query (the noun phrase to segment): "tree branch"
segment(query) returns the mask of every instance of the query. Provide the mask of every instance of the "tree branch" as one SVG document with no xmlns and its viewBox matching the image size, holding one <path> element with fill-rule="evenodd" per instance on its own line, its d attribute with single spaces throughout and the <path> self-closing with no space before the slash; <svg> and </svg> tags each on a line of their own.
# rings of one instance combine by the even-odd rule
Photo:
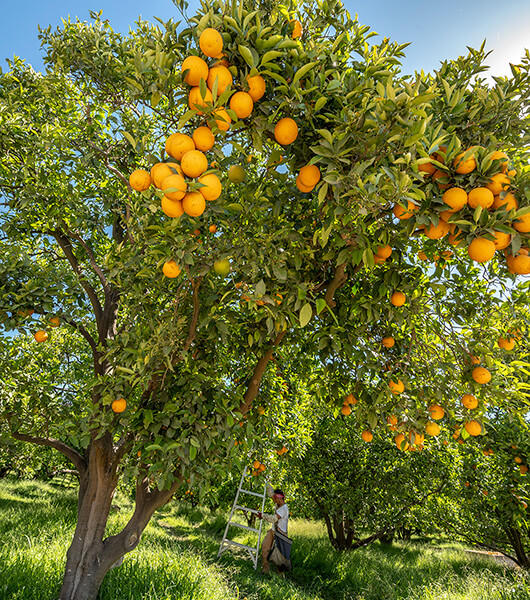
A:
<svg viewBox="0 0 530 600">
<path fill-rule="evenodd" d="M 261 357 L 258 361 L 255 367 L 249 382 L 247 390 L 244 396 L 243 403 L 240 405 L 239 410 L 242 414 L 246 414 L 250 409 L 254 400 L 258 393 L 261 381 L 270 360 L 273 354 L 274 348 L 281 343 L 287 331 L 282 331 L 276 335 L 276 337 L 265 353 Z"/>
<path fill-rule="evenodd" d="M 103 287 L 104 291 L 106 295 L 111 293 L 111 289 L 109 285 L 108 281 L 103 271 L 96 261 L 95 256 L 92 250 L 86 242 L 82 238 L 79 234 L 68 231 L 71 236 L 78 241 L 88 254 L 90 263 L 92 267 L 97 275 Z"/>
<path fill-rule="evenodd" d="M 101 328 L 103 315 L 101 304 L 95 289 L 91 286 L 83 272 L 78 260 L 74 253 L 70 239 L 58 230 L 56 230 L 50 233 L 56 240 L 62 249 L 70 264 L 74 272 L 78 275 L 80 283 L 86 292 L 89 298 L 93 308 L 96 321 L 100 335 L 102 334 Z"/>
<path fill-rule="evenodd" d="M 81 475 L 86 470 L 87 466 L 86 462 L 82 455 L 80 454 L 74 449 L 59 440 L 52 438 L 33 436 L 21 433 L 11 430 L 11 434 L 15 439 L 35 444 L 37 445 L 50 447 L 59 451 L 71 461 L 77 469 Z"/>
<path fill-rule="evenodd" d="M 192 283 L 193 295 L 192 299 L 193 303 L 193 309 L 192 316 L 188 332 L 188 335 L 184 343 L 183 350 L 184 353 L 189 349 L 195 338 L 196 334 L 199 317 L 200 308 L 199 293 L 199 289 L 201 284 L 202 278 L 195 280 L 192 279 Z"/>
</svg>

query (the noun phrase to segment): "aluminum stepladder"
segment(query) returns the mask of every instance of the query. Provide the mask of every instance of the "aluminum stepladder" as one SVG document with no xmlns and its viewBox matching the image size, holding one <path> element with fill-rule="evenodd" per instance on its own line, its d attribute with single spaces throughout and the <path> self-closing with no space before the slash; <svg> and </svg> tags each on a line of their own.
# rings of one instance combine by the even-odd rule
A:
<svg viewBox="0 0 530 600">
<path fill-rule="evenodd" d="M 267 482 L 265 482 L 263 492 L 259 493 L 243 489 L 244 480 L 247 474 L 247 467 L 245 466 L 240 482 L 238 490 L 234 501 L 217 556 L 218 557 L 228 548 L 232 546 L 247 550 L 253 563 L 255 569 L 257 569 L 262 528 L 263 521 L 261 519 L 258 529 L 241 524 L 233 521 L 234 514 L 237 510 L 241 510 L 257 514 L 257 510 L 252 509 L 242 506 L 238 501 L 241 493 L 262 498 L 261 514 L 264 512 L 265 502 L 267 495 Z M 228 539 L 229 527 L 234 527 L 250 531 L 258 534 L 257 547 L 248 546 L 232 540 Z"/>
</svg>

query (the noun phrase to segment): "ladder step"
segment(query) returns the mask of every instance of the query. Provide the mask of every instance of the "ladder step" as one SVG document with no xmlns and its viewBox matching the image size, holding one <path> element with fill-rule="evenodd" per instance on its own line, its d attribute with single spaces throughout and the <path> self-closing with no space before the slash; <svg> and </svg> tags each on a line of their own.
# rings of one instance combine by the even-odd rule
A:
<svg viewBox="0 0 530 600">
<path fill-rule="evenodd" d="M 242 510 L 246 512 L 255 513 L 253 514 L 258 514 L 260 511 L 248 508 L 242 506 L 236 505 L 235 507 L 234 505 L 234 510 Z"/>
<path fill-rule="evenodd" d="M 242 489 L 240 489 L 240 493 L 241 492 L 251 495 L 263 498 L 264 494 Z"/>
<path fill-rule="evenodd" d="M 230 522 L 230 526 L 232 526 L 244 529 L 250 531 L 254 532 L 259 533 L 259 529 L 254 528 L 241 524 L 234 522 Z"/>
<path fill-rule="evenodd" d="M 233 545 L 247 550 L 252 552 L 257 553 L 257 551 L 256 547 L 251 547 L 231 540 L 225 539 L 222 543 L 228 545 Z"/>
</svg>

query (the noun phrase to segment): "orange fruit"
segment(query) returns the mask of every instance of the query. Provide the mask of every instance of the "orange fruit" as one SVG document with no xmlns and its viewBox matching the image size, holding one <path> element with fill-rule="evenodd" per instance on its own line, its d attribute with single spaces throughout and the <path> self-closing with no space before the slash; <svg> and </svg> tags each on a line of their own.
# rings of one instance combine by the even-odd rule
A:
<svg viewBox="0 0 530 600">
<path fill-rule="evenodd" d="M 404 451 L 405 449 L 406 451 L 409 446 L 409 444 L 405 437 L 404 433 L 400 433 L 394 438 L 395 442 L 396 445 L 398 449 Z"/>
<path fill-rule="evenodd" d="M 291 23 L 289 24 L 293 25 L 293 29 L 292 36 L 291 34 L 292 39 L 296 39 L 302 36 L 302 27 L 301 23 L 297 20 L 293 20 L 289 22 Z"/>
<path fill-rule="evenodd" d="M 260 461 L 256 460 L 254 461 L 253 462 L 253 468 L 257 470 L 258 469 L 259 469 L 261 465 Z"/>
<path fill-rule="evenodd" d="M 449 206 L 451 212 L 458 212 L 467 204 L 468 200 L 468 195 L 464 189 L 457 187 L 453 187 L 446 190 L 443 195 L 442 198 L 445 204 Z"/>
<path fill-rule="evenodd" d="M 467 422 L 466 421 L 465 426 L 464 426 L 466 430 L 470 435 L 475 437 L 481 434 L 482 432 L 482 428 L 481 424 L 477 421 L 476 420 L 472 420 Z"/>
<path fill-rule="evenodd" d="M 223 49 L 223 39 L 220 33 L 216 30 L 212 28 L 205 28 L 201 34 L 199 40 L 199 45 L 202 52 L 209 57 L 216 57 L 222 53 Z"/>
<path fill-rule="evenodd" d="M 393 394 L 399 394 L 403 392 L 404 390 L 404 383 L 399 379 L 398 378 L 397 382 L 390 380 L 388 385 Z"/>
<path fill-rule="evenodd" d="M 230 127 L 232 120 L 231 118 L 224 108 L 220 108 L 215 110 L 212 114 L 216 124 L 217 128 L 221 131 L 228 131 Z"/>
<path fill-rule="evenodd" d="M 209 232 L 211 233 L 215 233 L 217 230 L 217 226 L 214 224 L 213 224 L 209 226 Z"/>
<path fill-rule="evenodd" d="M 353 404 L 353 405 L 357 404 L 358 401 L 357 400 L 353 395 L 352 393 L 349 394 L 345 396 L 344 404 Z"/>
<path fill-rule="evenodd" d="M 444 182 L 438 180 L 445 179 L 449 180 L 449 174 L 446 172 L 439 169 L 438 169 L 433 173 L 432 177 L 434 181 L 435 180 L 437 184 L 440 189 L 445 190 L 451 187 L 451 182 L 450 184 L 448 180 L 445 184 Z"/>
<path fill-rule="evenodd" d="M 136 191 L 145 191 L 150 187 L 151 183 L 151 176 L 149 172 L 142 169 L 139 169 L 132 172 L 129 178 L 129 183 L 132 189 Z"/>
<path fill-rule="evenodd" d="M 187 183 L 181 175 L 175 174 L 167 177 L 163 180 L 161 188 L 167 198 L 174 201 L 181 200 L 184 196 L 187 189 Z M 176 188 L 176 191 L 169 191 L 170 188 Z"/>
<path fill-rule="evenodd" d="M 492 154 L 491 159 L 493 160 L 497 160 L 501 161 L 499 165 L 500 169 L 502 172 L 506 172 L 508 167 L 508 157 L 504 152 L 498 151 L 496 151 Z"/>
<path fill-rule="evenodd" d="M 203 184 L 204 187 L 201 187 L 199 191 L 203 195 L 206 200 L 211 201 L 216 200 L 221 194 L 222 190 L 222 186 L 221 182 L 217 176 L 212 173 L 204 175 L 199 178 L 199 183 Z"/>
<path fill-rule="evenodd" d="M 254 102 L 258 101 L 265 93 L 266 89 L 266 85 L 265 81 L 261 75 L 256 75 L 251 77 L 247 77 L 247 81 L 249 88 L 248 92 Z"/>
<path fill-rule="evenodd" d="M 425 235 L 430 239 L 440 239 L 444 237 L 444 236 L 448 234 L 450 229 L 448 223 L 442 219 L 439 219 L 438 225 L 431 224 L 429 228 L 425 230 Z"/>
<path fill-rule="evenodd" d="M 398 425 L 397 424 L 398 420 L 396 416 L 394 415 L 389 415 L 387 418 L 387 423 L 392 426 Z"/>
<path fill-rule="evenodd" d="M 469 394 L 464 394 L 461 399 L 462 405 L 466 408 L 471 409 L 475 409 L 478 405 L 478 400 L 473 395 Z"/>
<path fill-rule="evenodd" d="M 487 368 L 481 367 L 475 367 L 472 372 L 472 377 L 475 382 L 482 384 L 488 383 L 491 379 L 491 374 Z"/>
<path fill-rule="evenodd" d="M 510 178 L 507 174 L 503 173 L 499 173 L 492 176 L 490 182 L 486 186 L 494 195 L 498 195 L 509 187 L 510 183 Z"/>
<path fill-rule="evenodd" d="M 498 340 L 498 346 L 502 349 L 509 351 L 513 350 L 516 342 L 514 338 L 506 338 L 500 337 Z"/>
<path fill-rule="evenodd" d="M 303 185 L 309 187 L 313 187 L 320 181 L 321 177 L 321 173 L 319 168 L 315 165 L 306 165 L 300 169 L 298 177 Z"/>
<path fill-rule="evenodd" d="M 197 150 L 191 150 L 182 156 L 181 167 L 185 175 L 195 178 L 201 175 L 208 167 L 208 162 L 205 154 Z"/>
<path fill-rule="evenodd" d="M 164 213 L 169 217 L 173 218 L 177 218 L 181 216 L 184 212 L 182 206 L 182 202 L 179 200 L 175 201 L 168 198 L 164 196 L 161 201 L 161 206 Z"/>
<path fill-rule="evenodd" d="M 428 256 L 423 251 L 419 251 L 417 255 L 420 260 L 424 261 L 428 260 Z"/>
<path fill-rule="evenodd" d="M 296 181 L 296 186 L 298 190 L 304 193 L 308 193 L 312 191 L 313 190 L 315 186 L 307 186 L 303 184 L 301 180 L 299 175 L 298 174 Z"/>
<path fill-rule="evenodd" d="M 514 460 L 517 464 L 521 464 L 522 462 L 522 458 L 520 456 L 516 456 L 514 459 Z"/>
<path fill-rule="evenodd" d="M 526 474 L 528 471 L 528 466 L 523 464 L 521 464 L 519 468 L 521 474 Z"/>
<path fill-rule="evenodd" d="M 185 153 L 192 150 L 195 150 L 195 144 L 193 140 L 190 136 L 180 133 L 175 133 L 168 137 L 165 143 L 165 152 L 180 162 Z"/>
<path fill-rule="evenodd" d="M 431 156 L 431 158 L 444 165 L 445 165 L 445 156 L 447 151 L 447 147 L 442 145 L 438 147 L 438 151 L 434 152 Z"/>
<path fill-rule="evenodd" d="M 180 266 L 172 259 L 165 262 L 162 268 L 163 273 L 166 277 L 171 278 L 176 278 L 180 274 L 181 270 Z"/>
<path fill-rule="evenodd" d="M 468 193 L 468 204 L 472 209 L 476 209 L 479 205 L 486 209 L 490 208 L 493 204 L 494 200 L 494 196 L 490 189 L 483 187 L 475 188 Z"/>
<path fill-rule="evenodd" d="M 234 111 L 239 119 L 243 119 L 249 117 L 253 110 L 254 102 L 250 94 L 246 92 L 241 91 L 235 93 L 230 99 L 230 109 Z"/>
<path fill-rule="evenodd" d="M 233 81 L 232 75 L 228 68 L 224 66 L 220 65 L 211 68 L 208 75 L 207 84 L 210 91 L 213 91 L 213 87 L 216 80 L 217 80 L 217 97 L 219 97 L 228 87 L 232 85 Z"/>
<path fill-rule="evenodd" d="M 426 173 L 427 177 L 433 174 L 437 169 L 435 165 L 434 166 L 431 162 L 427 162 L 418 165 L 418 171 L 421 173 Z"/>
<path fill-rule="evenodd" d="M 191 86 L 199 86 L 201 79 L 207 80 L 209 71 L 207 63 L 201 58 L 197 56 L 189 56 L 182 62 L 181 72 L 188 71 L 184 77 L 184 81 Z"/>
<path fill-rule="evenodd" d="M 512 235 L 497 231 L 493 233 L 495 238 L 493 242 L 497 250 L 501 250 L 506 248 L 510 245 L 511 241 L 511 236 Z"/>
<path fill-rule="evenodd" d="M 61 322 L 59 317 L 53 317 L 49 319 L 49 325 L 53 328 L 59 327 Z"/>
<path fill-rule="evenodd" d="M 511 262 L 512 272 L 521 275 L 526 275 L 530 274 L 530 256 L 521 252 L 514 257 L 510 257 L 512 258 Z"/>
<path fill-rule="evenodd" d="M 465 151 L 457 155 L 453 161 L 453 166 L 456 172 L 460 174 L 467 174 L 471 172 L 476 168 L 476 164 L 475 157 L 473 152 L 473 148 L 470 148 Z"/>
<path fill-rule="evenodd" d="M 492 207 L 496 210 L 503 209 L 507 211 L 516 210 L 518 209 L 518 203 L 514 195 L 509 191 L 502 199 L 500 195 L 494 196 L 494 201 Z"/>
<path fill-rule="evenodd" d="M 470 258 L 474 261 L 479 262 L 486 262 L 492 259 L 495 253 L 496 248 L 494 242 L 485 238 L 481 237 L 477 237 L 469 244 L 468 249 L 468 254 Z"/>
<path fill-rule="evenodd" d="M 444 408 L 437 404 L 431 404 L 428 408 L 429 413 L 431 418 L 434 420 L 440 420 L 444 417 L 445 413 Z"/>
<path fill-rule="evenodd" d="M 389 336 L 390 337 L 383 337 L 382 340 L 382 345 L 387 348 L 390 348 L 394 346 L 395 345 L 395 341 L 393 337 Z"/>
<path fill-rule="evenodd" d="M 389 257 L 392 253 L 392 248 L 390 245 L 381 246 L 379 246 L 375 254 L 379 257 L 385 259 Z"/>
<path fill-rule="evenodd" d="M 352 410 L 350 406 L 345 404 L 344 404 L 342 408 L 341 409 L 341 413 L 345 416 L 347 416 L 351 414 Z"/>
<path fill-rule="evenodd" d="M 178 165 L 174 165 L 170 163 L 156 163 L 151 169 L 151 177 L 152 181 L 157 188 L 161 189 L 162 184 L 164 180 L 169 176 L 178 173 Z"/>
<path fill-rule="evenodd" d="M 440 426 L 436 423 L 434 421 L 430 421 L 426 423 L 425 428 L 426 433 L 431 436 L 438 436 L 440 432 Z"/>
<path fill-rule="evenodd" d="M 126 404 L 127 406 L 126 400 L 122 398 L 119 399 L 115 400 L 114 400 L 111 405 L 112 410 L 116 413 L 122 413 L 126 408 Z"/>
<path fill-rule="evenodd" d="M 406 296 L 403 292 L 397 291 L 395 291 L 392 295 L 390 299 L 391 304 L 397 307 L 403 306 L 405 304 L 406 300 Z"/>
<path fill-rule="evenodd" d="M 420 207 L 409 201 L 407 201 L 407 206 L 405 209 L 401 204 L 397 203 L 393 206 L 393 213 L 399 220 L 408 219 L 412 217 L 413 213 L 417 211 Z"/>
<path fill-rule="evenodd" d="M 363 440 L 364 441 L 368 443 L 372 441 L 373 439 L 373 434 L 368 430 L 364 430 L 361 435 L 361 436 Z"/>
<path fill-rule="evenodd" d="M 190 109 L 196 111 L 198 115 L 202 115 L 205 113 L 201 110 L 213 105 L 213 98 L 210 90 L 206 87 L 204 98 L 201 94 L 200 87 L 196 86 L 191 88 L 188 98 L 188 104 Z"/>
<path fill-rule="evenodd" d="M 214 146 L 215 138 L 210 128 L 205 126 L 201 126 L 194 130 L 192 137 L 193 141 L 195 145 L 195 149 L 205 152 L 210 150 Z"/>
<path fill-rule="evenodd" d="M 48 337 L 49 337 L 47 332 L 43 330 L 39 330 L 34 333 L 34 339 L 39 343 L 41 343 L 47 341 Z"/>
<path fill-rule="evenodd" d="M 423 434 L 417 432 L 411 431 L 409 434 L 409 441 L 411 445 L 421 446 L 424 443 L 425 437 Z"/>
<path fill-rule="evenodd" d="M 288 145 L 292 143 L 297 139 L 298 133 L 298 126 L 294 120 L 290 117 L 281 118 L 276 125 L 274 131 L 274 135 L 277 142 L 282 145 Z"/>
<path fill-rule="evenodd" d="M 184 197 L 182 201 L 182 206 L 186 214 L 192 217 L 197 217 L 203 214 L 205 210 L 206 206 L 206 202 L 204 196 L 199 192 L 188 192 Z"/>
<path fill-rule="evenodd" d="M 517 231 L 521 232 L 526 233 L 530 232 L 530 213 L 519 217 L 514 221 L 513 226 Z"/>
</svg>

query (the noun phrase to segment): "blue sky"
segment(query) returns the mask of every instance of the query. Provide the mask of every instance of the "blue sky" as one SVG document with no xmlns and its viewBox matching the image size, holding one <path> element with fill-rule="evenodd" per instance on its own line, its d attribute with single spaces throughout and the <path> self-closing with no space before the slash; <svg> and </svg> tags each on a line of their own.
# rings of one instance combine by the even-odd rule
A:
<svg viewBox="0 0 530 600">
<path fill-rule="evenodd" d="M 355 2 L 348 0 L 344 3 L 352 14 L 357 13 L 361 22 L 368 25 L 380 34 L 401 42 L 411 42 L 403 69 L 410 73 L 417 69 L 432 70 L 445 58 L 454 58 L 466 52 L 466 46 L 477 47 L 483 39 L 487 39 L 487 48 L 495 51 L 490 60 L 493 75 L 508 74 L 508 61 L 517 62 L 522 54 L 524 47 L 530 47 L 530 0 L 512 0 L 506 8 L 497 0 L 469 0 L 429 2 L 417 0 L 359 0 Z M 38 37 L 37 26 L 59 25 L 62 17 L 78 17 L 84 20 L 89 18 L 89 10 L 103 10 L 104 17 L 109 19 L 115 29 L 125 33 L 140 15 L 146 20 L 156 16 L 165 19 L 179 16 L 171 0 L 152 0 L 148 2 L 136 0 L 58 0 L 27 0 L 21 6 L 14 2 L 5 3 L 0 28 L 0 65 L 5 68 L 5 59 L 15 54 L 25 58 L 37 69 L 43 69 Z"/>
</svg>

